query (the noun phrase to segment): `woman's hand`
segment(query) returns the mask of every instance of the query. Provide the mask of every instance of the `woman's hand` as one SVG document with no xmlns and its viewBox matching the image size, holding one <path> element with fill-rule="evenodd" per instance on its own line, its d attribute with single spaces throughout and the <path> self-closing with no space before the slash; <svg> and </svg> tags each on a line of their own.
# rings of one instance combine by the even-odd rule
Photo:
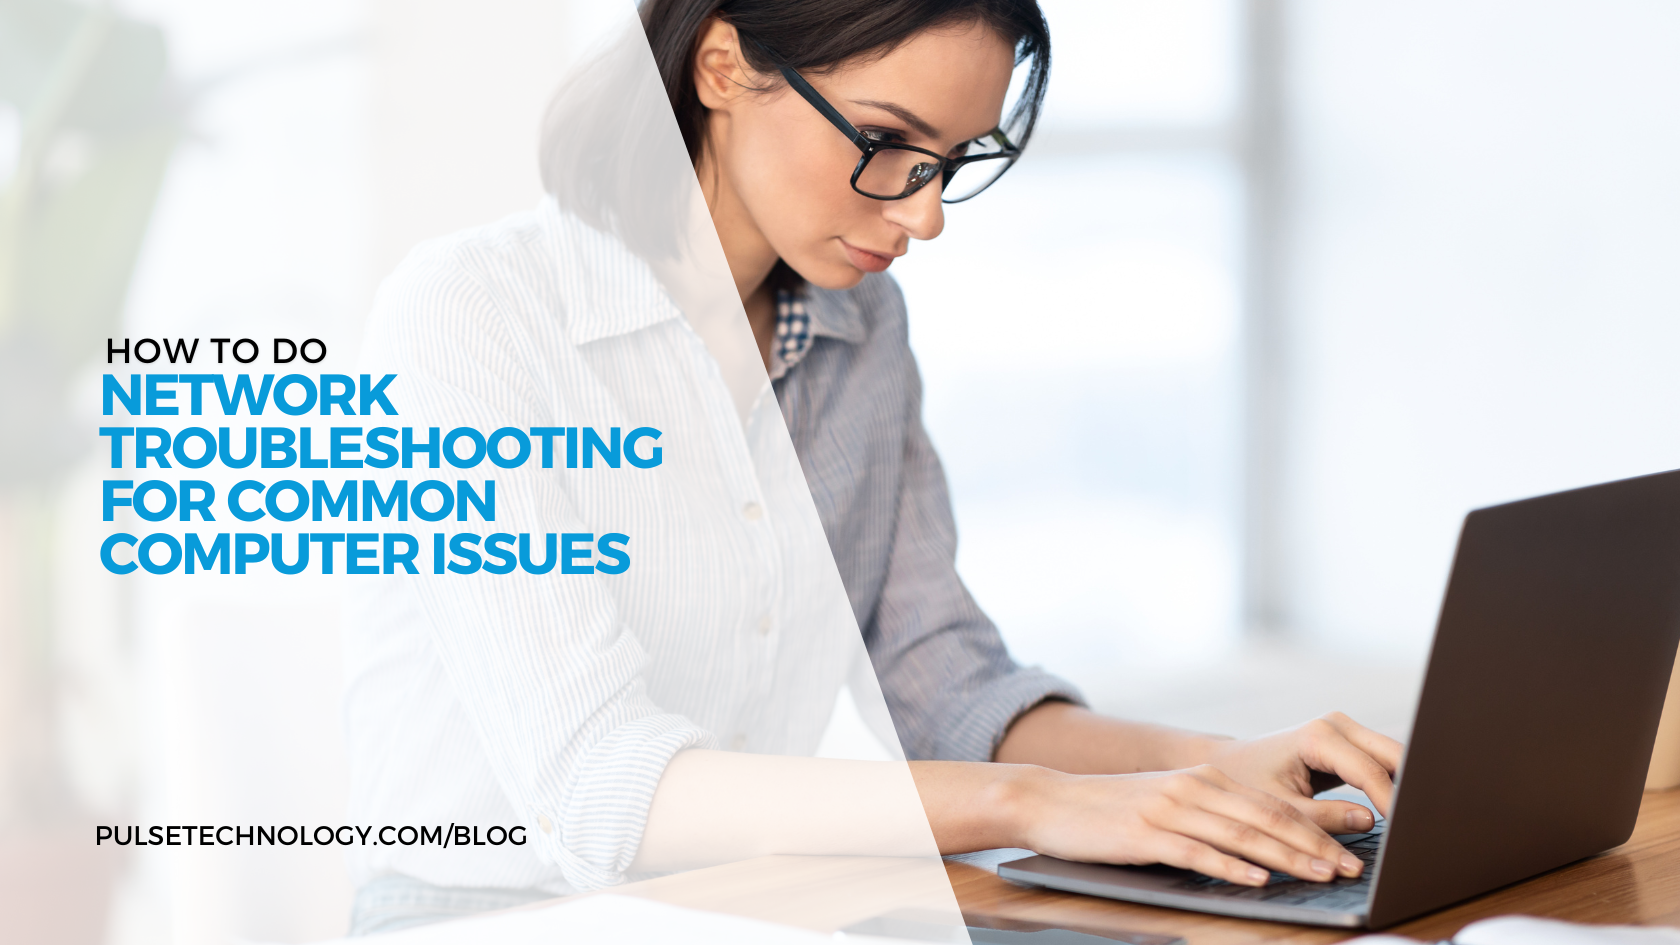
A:
<svg viewBox="0 0 1680 945">
<path fill-rule="evenodd" d="M 1348 801 L 1314 801 L 1315 780 L 1338 779 L 1366 791 L 1382 814 L 1389 812 L 1402 746 L 1337 713 L 1273 735 L 1235 740 L 1110 718 L 1064 702 L 1044 702 L 1019 718 L 1005 735 L 993 758 L 1024 773 L 1021 804 L 975 804 L 953 788 L 962 778 L 935 770 L 941 763 L 911 763 L 942 853 L 1011 844 L 1070 859 L 1131 864 L 1161 863 L 1194 869 L 1235 882 L 1253 884 L 1251 865 L 1268 867 L 1306 879 L 1331 879 L 1321 865 L 1334 864 L 1331 872 L 1357 877 L 1362 866 L 1328 836 L 1370 830 L 1371 811 Z M 1000 821 L 987 815 L 1006 809 L 1013 812 Z"/>
<path fill-rule="evenodd" d="M 1393 777 L 1398 772 L 1402 751 L 1400 743 L 1358 724 L 1342 713 L 1335 712 L 1297 727 L 1261 737 L 1215 743 L 1207 758 L 1209 763 L 1242 784 L 1282 799 L 1325 831 L 1342 835 L 1370 830 L 1374 821 L 1368 809 L 1352 802 L 1312 799 L 1316 791 L 1328 788 L 1322 775 L 1329 775 L 1365 792 L 1384 817 L 1389 814 L 1393 796 Z"/>
<path fill-rule="evenodd" d="M 1184 770 L 1123 775 L 1070 775 L 1042 768 L 1019 768 L 1004 803 L 1018 829 L 1017 844 L 1064 859 L 1119 864 L 1168 864 L 1245 885 L 1264 885 L 1271 869 L 1314 881 L 1328 881 L 1339 875 L 1358 876 L 1363 865 L 1295 808 L 1274 797 L 1240 783 L 1210 764 Z"/>
</svg>

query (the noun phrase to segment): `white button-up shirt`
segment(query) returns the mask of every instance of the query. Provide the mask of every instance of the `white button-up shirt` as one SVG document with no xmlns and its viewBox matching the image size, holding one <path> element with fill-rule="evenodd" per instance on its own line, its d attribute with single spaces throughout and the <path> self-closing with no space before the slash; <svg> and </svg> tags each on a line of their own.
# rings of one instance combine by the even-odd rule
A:
<svg viewBox="0 0 1680 945">
<path fill-rule="evenodd" d="M 381 288 L 363 360 L 398 377 L 390 389 L 403 425 L 423 427 L 657 427 L 664 461 L 655 468 L 542 468 L 535 459 L 516 470 L 392 470 L 413 479 L 475 474 L 497 480 L 496 523 L 453 525 L 449 531 L 626 533 L 632 563 L 624 574 L 390 575 L 360 580 L 345 629 L 353 822 L 378 826 L 527 825 L 524 847 L 384 846 L 356 850 L 357 881 L 394 871 L 439 885 L 541 888 L 557 893 L 615 883 L 634 857 L 648 806 L 668 758 L 691 745 L 807 756 L 815 750 L 847 673 L 864 648 L 768 381 L 743 424 L 708 350 L 641 261 L 547 202 L 539 211 L 419 247 Z"/>
<path fill-rule="evenodd" d="M 1078 698 L 1060 679 L 1016 666 L 954 572 L 955 537 L 942 475 L 919 421 L 919 388 L 905 339 L 902 304 L 889 279 L 872 277 L 850 293 L 811 292 L 799 365 L 778 348 L 771 376 L 743 419 L 708 349 L 639 258 L 545 200 L 536 211 L 420 246 L 380 289 L 365 351 L 368 371 L 393 371 L 399 426 L 659 428 L 664 463 L 656 468 L 547 469 L 393 470 L 398 476 L 497 480 L 497 522 L 452 526 L 451 531 L 626 533 L 632 562 L 625 574 L 396 575 L 360 578 L 345 628 L 352 823 L 387 826 L 526 825 L 527 845 L 356 847 L 352 865 L 358 883 L 392 872 L 442 886 L 534 888 L 560 893 L 618 883 L 634 858 L 650 801 L 671 755 L 694 745 L 785 755 L 813 753 L 849 672 L 874 668 L 908 755 L 985 760 L 1015 716 L 1047 697 Z"/>
</svg>

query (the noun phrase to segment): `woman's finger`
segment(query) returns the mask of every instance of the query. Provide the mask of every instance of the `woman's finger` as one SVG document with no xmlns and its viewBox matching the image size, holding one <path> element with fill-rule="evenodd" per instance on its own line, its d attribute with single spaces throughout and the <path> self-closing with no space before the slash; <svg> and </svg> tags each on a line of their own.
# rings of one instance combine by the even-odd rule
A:
<svg viewBox="0 0 1680 945">
<path fill-rule="evenodd" d="M 1239 885 L 1264 886 L 1270 875 L 1267 870 L 1238 858 L 1221 852 L 1212 846 L 1184 835 L 1164 830 L 1158 835 L 1155 843 L 1145 845 L 1149 860 L 1180 868 L 1192 870 Z"/>
<path fill-rule="evenodd" d="M 1324 720 L 1308 724 L 1311 734 L 1301 760 L 1313 769 L 1330 772 L 1341 778 L 1349 785 L 1365 792 L 1384 817 L 1390 812 L 1393 794 L 1393 781 L 1388 769 L 1379 761 L 1353 744 L 1332 724 Z"/>
<path fill-rule="evenodd" d="M 1183 807 L 1166 823 L 1157 824 L 1160 828 L 1182 834 L 1251 863 L 1311 881 L 1326 882 L 1334 879 L 1340 867 L 1338 859 L 1325 859 L 1294 847 L 1243 820 L 1234 819 L 1193 807 Z"/>
<path fill-rule="evenodd" d="M 1374 816 L 1368 808 L 1357 803 L 1339 800 L 1302 798 L 1291 802 L 1291 806 L 1300 811 L 1319 828 L 1332 835 L 1343 835 L 1369 832 L 1374 827 Z"/>
<path fill-rule="evenodd" d="M 1317 879 L 1330 877 L 1309 876 L 1299 871 L 1315 860 L 1330 864 L 1331 871 L 1350 876 L 1360 875 L 1364 865 L 1344 849 L 1305 814 L 1286 802 L 1262 791 L 1240 784 L 1215 769 L 1208 769 L 1206 789 L 1192 793 L 1188 800 L 1202 809 L 1270 837 L 1293 851 L 1300 858 L 1297 869 L 1277 865 L 1275 860 L 1266 861 L 1268 865 L 1307 878 Z"/>
<path fill-rule="evenodd" d="M 1379 762 L 1392 775 L 1398 772 L 1403 755 L 1404 747 L 1400 742 L 1366 727 L 1340 712 L 1332 712 L 1323 718 L 1355 746 Z"/>
</svg>

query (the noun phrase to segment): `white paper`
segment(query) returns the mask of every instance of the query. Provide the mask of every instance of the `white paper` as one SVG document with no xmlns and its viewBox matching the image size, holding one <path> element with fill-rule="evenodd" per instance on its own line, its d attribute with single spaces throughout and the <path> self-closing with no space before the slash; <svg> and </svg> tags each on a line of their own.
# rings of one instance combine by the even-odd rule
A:
<svg viewBox="0 0 1680 945">
<path fill-rule="evenodd" d="M 1455 945 L 1680 945 L 1680 930 L 1664 927 L 1608 926 L 1578 924 L 1525 916 L 1503 916 L 1474 923 L 1462 929 L 1454 939 Z"/>
<path fill-rule="evenodd" d="M 667 945 L 671 942 L 746 945 L 834 945 L 832 936 L 740 917 L 689 909 L 651 900 L 615 895 L 591 895 L 545 907 L 451 920 L 367 938 L 341 939 L 331 945 L 362 945 L 375 940 L 381 945 L 479 945 L 490 942 L 500 945 L 553 945 L 557 942 L 610 942 L 620 945 Z"/>
<path fill-rule="evenodd" d="M 1464 927 L 1452 940 L 1452 945 L 1680 945 L 1680 930 L 1666 927 L 1612 926 L 1579 924 L 1519 915 L 1512 915 L 1483 920 Z M 1391 935 L 1370 935 L 1351 940 L 1343 945 L 1420 945 L 1415 939 Z"/>
</svg>

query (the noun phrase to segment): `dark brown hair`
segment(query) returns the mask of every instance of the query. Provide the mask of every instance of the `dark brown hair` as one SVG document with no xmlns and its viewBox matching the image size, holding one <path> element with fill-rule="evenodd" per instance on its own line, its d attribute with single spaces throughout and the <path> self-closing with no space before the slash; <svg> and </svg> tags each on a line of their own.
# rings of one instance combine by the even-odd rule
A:
<svg viewBox="0 0 1680 945">
<path fill-rule="evenodd" d="M 1015 48 L 1016 64 L 1030 64 L 1016 104 L 1001 125 L 1015 145 L 1025 147 L 1042 107 L 1050 66 L 1049 31 L 1036 0 L 642 0 L 640 13 L 649 46 L 691 161 L 698 160 L 706 129 L 706 109 L 701 103 L 693 81 L 693 60 L 702 27 L 714 15 L 732 24 L 742 36 L 741 51 L 748 65 L 761 74 L 775 75 L 782 65 L 814 75 L 849 61 L 882 56 L 923 30 L 976 20 L 993 28 Z M 793 288 L 803 281 L 779 260 L 769 279 L 773 288 Z M 780 59 L 772 62 L 769 50 Z"/>
<path fill-rule="evenodd" d="M 706 111 L 694 89 L 692 65 L 700 30 L 711 16 L 724 17 L 744 36 L 743 52 L 753 69 L 772 74 L 781 63 L 816 75 L 841 64 L 881 56 L 923 30 L 977 20 L 990 25 L 1015 46 L 1017 64 L 1030 63 L 1017 103 L 1002 125 L 1017 146 L 1028 141 L 1041 107 L 1049 70 L 1049 36 L 1036 0 L 642 0 L 640 31 L 631 23 L 562 83 L 545 112 L 538 158 L 544 186 L 561 206 L 594 228 L 617 236 L 632 251 L 648 259 L 679 257 L 686 249 L 681 221 L 691 209 L 692 176 L 673 173 L 674 144 L 668 135 L 673 112 L 690 165 L 699 154 L 706 127 Z M 795 288 L 802 280 L 780 261 L 769 278 L 773 288 Z M 656 70 L 645 68 L 650 49 Z M 783 61 L 769 62 L 769 48 Z"/>
<path fill-rule="evenodd" d="M 976 20 L 988 24 L 1015 47 L 1017 63 L 1031 63 L 1017 103 L 1002 125 L 1017 146 L 1026 145 L 1041 108 L 1049 74 L 1050 46 L 1048 30 L 1036 0 L 642 0 L 640 12 L 647 39 L 691 160 L 698 158 L 707 119 L 693 82 L 693 59 L 702 27 L 713 15 L 727 21 L 743 35 L 742 52 L 749 66 L 761 73 L 775 75 L 781 65 L 816 74 L 848 61 L 884 55 L 925 29 Z M 774 50 L 780 61 L 771 62 L 768 50 Z"/>
</svg>

